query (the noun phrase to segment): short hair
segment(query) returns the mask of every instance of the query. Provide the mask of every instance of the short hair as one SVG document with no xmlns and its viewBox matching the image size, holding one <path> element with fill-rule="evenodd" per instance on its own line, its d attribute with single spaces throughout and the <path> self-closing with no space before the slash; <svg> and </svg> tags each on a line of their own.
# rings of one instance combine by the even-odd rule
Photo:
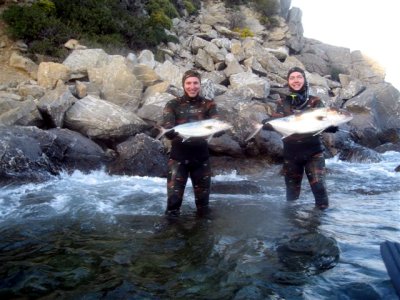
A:
<svg viewBox="0 0 400 300">
<path fill-rule="evenodd" d="M 182 81 L 182 86 L 183 86 L 186 79 L 190 77 L 194 77 L 198 78 L 201 83 L 201 77 L 200 73 L 194 70 L 189 70 L 187 71 L 183 74 Z"/>
</svg>

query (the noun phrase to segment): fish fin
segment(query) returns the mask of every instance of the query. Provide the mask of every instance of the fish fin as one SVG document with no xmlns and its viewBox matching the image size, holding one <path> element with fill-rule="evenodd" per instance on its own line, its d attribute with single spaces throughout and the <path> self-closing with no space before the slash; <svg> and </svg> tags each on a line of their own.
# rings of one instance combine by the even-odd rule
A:
<svg viewBox="0 0 400 300">
<path fill-rule="evenodd" d="M 256 130 L 245 139 L 245 142 L 248 142 L 250 140 L 260 132 L 263 126 L 262 124 L 257 124 L 256 126 Z"/>
<path fill-rule="evenodd" d="M 213 134 L 211 135 L 206 139 L 208 143 L 210 142 L 213 137 Z"/>
<path fill-rule="evenodd" d="M 173 128 L 167 129 L 166 129 L 161 126 L 155 126 L 159 131 L 160 129 L 160 132 L 156 137 L 155 139 L 159 139 L 163 136 L 168 132 L 172 130 L 173 130 Z"/>
<path fill-rule="evenodd" d="M 281 138 L 281 140 L 283 140 L 287 138 L 292 136 L 294 134 L 289 134 L 291 135 L 283 135 Z"/>
<path fill-rule="evenodd" d="M 161 138 L 165 133 L 169 131 L 169 130 L 166 129 L 161 126 L 155 126 L 155 128 L 156 128 L 161 132 L 156 136 L 155 140 L 156 138 L 157 140 Z"/>
<path fill-rule="evenodd" d="M 312 135 L 315 136 L 322 133 L 325 129 L 321 129 L 323 130 L 317 131 L 317 132 Z"/>
</svg>

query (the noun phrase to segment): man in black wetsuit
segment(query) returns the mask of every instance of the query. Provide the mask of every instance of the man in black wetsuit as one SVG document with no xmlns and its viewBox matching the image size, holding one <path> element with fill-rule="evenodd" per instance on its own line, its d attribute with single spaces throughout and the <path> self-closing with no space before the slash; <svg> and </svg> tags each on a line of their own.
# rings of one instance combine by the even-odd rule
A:
<svg viewBox="0 0 400 300">
<path fill-rule="evenodd" d="M 208 142 L 203 138 L 193 138 L 183 141 L 181 137 L 175 132 L 171 130 L 164 135 L 171 140 L 171 149 L 168 163 L 167 192 L 168 196 L 166 214 L 173 216 L 179 215 L 183 199 L 184 192 L 189 175 L 192 182 L 195 198 L 195 202 L 198 214 L 203 215 L 209 213 L 209 199 L 211 180 L 211 170 L 209 160 Z M 201 82 L 201 78 L 199 73 L 193 70 L 189 70 L 183 75 L 182 82 L 184 92 L 183 96 L 169 101 L 166 105 L 163 111 L 163 127 L 169 129 L 181 124 L 213 118 L 218 118 L 217 108 L 214 101 L 200 96 Z"/>
<path fill-rule="evenodd" d="M 329 204 L 325 181 L 326 170 L 325 165 L 324 150 L 320 135 L 316 135 L 303 137 L 288 137 L 283 140 L 283 153 L 284 157 L 283 172 L 285 177 L 286 191 L 286 197 L 289 201 L 298 199 L 300 194 L 302 178 L 305 172 L 315 199 L 315 206 L 321 209 L 327 208 Z M 287 78 L 290 94 L 278 101 L 276 112 L 272 114 L 272 118 L 288 116 L 297 112 L 301 112 L 311 108 L 323 107 L 324 105 L 319 97 L 309 95 L 309 89 L 304 70 L 294 66 L 288 73 Z M 272 126 L 266 122 L 271 119 L 265 119 L 263 129 L 266 130 L 273 130 Z M 324 131 L 335 133 L 339 128 L 332 126 Z"/>
</svg>

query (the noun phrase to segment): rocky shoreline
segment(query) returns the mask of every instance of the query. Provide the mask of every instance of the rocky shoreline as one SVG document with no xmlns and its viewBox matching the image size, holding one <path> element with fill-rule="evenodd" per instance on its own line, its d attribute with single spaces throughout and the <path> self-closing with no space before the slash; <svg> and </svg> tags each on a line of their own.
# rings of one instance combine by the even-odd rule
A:
<svg viewBox="0 0 400 300">
<path fill-rule="evenodd" d="M 63 63 L 44 61 L 38 64 L 25 57 L 22 45 L 18 47 L 1 35 L 0 57 L 7 57 L 8 67 L 24 74 L 24 80 L 16 81 L 11 76 L 0 82 L 0 185 L 47 180 L 63 171 L 72 172 L 77 169 L 86 172 L 104 167 L 111 174 L 150 176 L 165 176 L 168 147 L 168 141 L 154 139 L 157 133 L 153 126 L 161 121 L 162 110 L 167 101 L 182 94 L 181 78 L 184 71 L 193 67 L 203 74 L 203 96 L 215 99 L 222 117 L 233 125 L 233 129 L 221 137 L 212 139 L 210 146 L 215 173 L 235 171 L 242 174 L 256 173 L 282 160 L 282 139 L 276 132 L 261 132 L 251 144 L 244 141 L 253 128 L 253 124 L 261 121 L 274 109 L 276 100 L 286 94 L 285 77 L 288 69 L 296 65 L 306 69 L 312 93 L 321 97 L 327 106 L 344 107 L 355 117 L 336 134 L 323 134 L 327 157 L 338 155 L 340 159 L 361 162 L 380 161 L 380 153 L 390 150 L 400 151 L 400 93 L 390 84 L 385 82 L 382 70 L 359 51 L 325 44 L 302 36 L 301 10 L 285 5 L 281 7 L 278 26 L 269 31 L 256 20 L 257 13 L 245 7 L 241 10 L 243 21 L 255 36 L 242 38 L 238 33 L 229 29 L 229 23 L 234 13 L 220 2 L 205 3 L 198 16 L 175 20 L 171 32 L 180 42 L 160 45 L 157 55 L 148 49 L 125 56 L 107 54 L 103 49 L 88 49 L 74 40 L 64 45 L 72 51 Z"/>
</svg>

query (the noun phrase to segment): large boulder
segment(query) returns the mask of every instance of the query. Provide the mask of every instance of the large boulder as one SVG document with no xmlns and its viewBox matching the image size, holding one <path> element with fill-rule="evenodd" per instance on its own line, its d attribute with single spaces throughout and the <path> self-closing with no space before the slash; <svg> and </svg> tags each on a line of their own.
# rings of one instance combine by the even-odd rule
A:
<svg viewBox="0 0 400 300">
<path fill-rule="evenodd" d="M 36 127 L 22 126 L 4 126 L 0 125 L 0 185 L 4 185 L 17 183 L 34 182 L 39 182 L 50 179 L 52 175 L 56 175 L 60 170 L 59 166 L 52 162 L 45 152 L 46 145 L 51 145 L 54 140 L 54 136 Z"/>
<path fill-rule="evenodd" d="M 240 88 L 246 86 L 250 88 L 254 93 L 254 98 L 261 99 L 265 99 L 268 97 L 270 90 L 270 86 L 268 81 L 264 78 L 262 78 L 251 72 L 244 72 L 240 73 L 234 74 L 230 77 L 231 88 Z"/>
<path fill-rule="evenodd" d="M 295 7 L 294 7 L 289 10 L 289 12 L 287 18 L 288 28 L 289 26 L 290 37 L 287 41 L 287 45 L 293 52 L 298 53 L 301 51 L 304 46 L 305 41 L 303 35 L 304 31 L 303 26 L 301 22 L 302 16 L 302 12 L 299 8 Z"/>
<path fill-rule="evenodd" d="M 62 127 L 64 122 L 65 113 L 78 99 L 73 96 L 68 87 L 59 81 L 56 88 L 47 92 L 44 96 L 40 98 L 37 106 L 42 116 L 47 121 L 48 127 Z"/>
<path fill-rule="evenodd" d="M 38 73 L 38 84 L 43 87 L 51 89 L 54 88 L 58 80 L 64 82 L 68 81 L 71 72 L 69 68 L 63 64 L 56 63 L 50 62 L 43 62 L 39 64 Z"/>
<path fill-rule="evenodd" d="M 65 118 L 65 126 L 70 129 L 82 133 L 82 134 L 91 138 L 103 140 L 113 140 L 126 138 L 142 131 L 147 126 L 146 123 L 135 114 L 117 105 L 89 95 L 86 97 L 76 102 L 67 112 Z"/>
<path fill-rule="evenodd" d="M 368 87 L 365 91 L 346 102 L 344 107 L 348 110 L 353 113 L 353 119 L 350 123 L 353 127 L 353 133 L 354 141 L 367 147 L 374 148 L 386 142 L 398 142 L 400 132 L 400 93 L 391 84 L 380 84 Z"/>
<path fill-rule="evenodd" d="M 347 143 L 346 143 L 341 147 L 341 151 L 339 155 L 339 159 L 345 161 L 360 163 L 373 163 L 382 161 L 382 157 L 381 154 L 373 150 L 356 144 L 351 142 Z"/>
<path fill-rule="evenodd" d="M 0 99 L 0 124 L 5 125 L 11 125 L 34 126 L 38 126 L 43 123 L 42 117 L 37 108 L 35 101 L 31 99 L 23 101 L 18 101 L 11 99 Z"/>
<path fill-rule="evenodd" d="M 144 104 L 139 110 L 137 114 L 142 119 L 147 121 L 151 121 L 155 123 L 160 123 L 162 120 L 163 109 L 168 101 L 169 101 L 175 98 L 176 97 L 168 93 L 155 93 L 147 98 L 144 103 Z"/>
<path fill-rule="evenodd" d="M 100 88 L 101 94 L 101 98 L 108 101 L 131 110 L 136 111 L 139 106 L 143 88 L 143 83 L 134 75 L 133 71 L 129 65 L 127 59 L 118 55 L 108 56 L 108 62 L 100 67 L 95 67 L 88 69 L 89 80 Z M 153 71 L 151 76 L 156 76 Z"/>
<path fill-rule="evenodd" d="M 71 172 L 75 170 L 87 172 L 101 168 L 108 159 L 108 157 L 102 149 L 94 142 L 78 133 L 65 129 L 53 129 L 46 131 L 33 126 L 4 126 L 0 125 L 0 185 L 13 183 L 36 182 L 47 180 L 58 174 L 63 170 Z"/>
<path fill-rule="evenodd" d="M 80 50 L 75 50 L 65 59 L 63 63 L 70 71 L 70 78 L 82 78 L 87 77 L 89 69 L 102 66 L 106 64 L 108 60 L 108 54 L 102 49 L 78 49 Z"/>
<path fill-rule="evenodd" d="M 118 144 L 116 150 L 117 148 L 118 158 L 110 165 L 108 169 L 111 174 L 136 176 L 134 175 L 143 176 L 149 176 L 166 177 L 167 171 L 167 162 L 168 158 L 164 150 L 164 148 L 161 142 L 153 139 L 145 134 L 139 134 L 134 137 L 132 137 L 122 143 Z"/>
<path fill-rule="evenodd" d="M 368 84 L 375 84 L 384 82 L 385 72 L 383 68 L 376 62 L 372 59 L 364 55 L 363 55 L 361 51 L 354 51 L 351 53 L 352 63 L 351 75 L 356 78 L 360 79 L 363 83 Z"/>
<path fill-rule="evenodd" d="M 50 153 L 50 149 L 47 155 L 65 170 L 71 172 L 75 170 L 79 170 L 83 172 L 87 172 L 99 169 L 109 160 L 109 158 L 100 146 L 91 140 L 77 132 L 66 129 L 55 128 L 47 131 L 55 136 L 54 144 Z"/>
</svg>

